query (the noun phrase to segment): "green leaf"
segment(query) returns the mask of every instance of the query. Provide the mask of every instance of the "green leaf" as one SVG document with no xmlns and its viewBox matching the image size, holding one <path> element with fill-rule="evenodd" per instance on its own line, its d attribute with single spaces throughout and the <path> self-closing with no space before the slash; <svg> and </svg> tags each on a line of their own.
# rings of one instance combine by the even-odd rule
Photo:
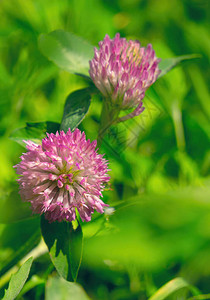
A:
<svg viewBox="0 0 210 300">
<path fill-rule="evenodd" d="M 63 279 L 60 277 L 52 277 L 47 281 L 46 288 L 46 300 L 57 300 L 59 294 L 59 299 L 66 300 L 72 299 L 77 300 L 90 300 L 90 299 L 87 295 L 83 289 L 79 284 L 75 283 L 68 282 Z"/>
<path fill-rule="evenodd" d="M 183 288 L 189 287 L 189 285 L 183 278 L 179 277 L 170 281 L 161 287 L 155 294 L 151 296 L 148 300 L 160 300 L 165 299 L 170 295 L 176 291 Z"/>
<path fill-rule="evenodd" d="M 83 241 L 83 237 L 82 230 L 80 224 L 74 230 L 71 222 L 57 222 L 49 223 L 42 215 L 41 222 L 41 228 L 43 237 L 47 246 L 49 250 L 51 259 L 54 265 L 60 276 L 69 281 L 76 281 L 76 280 L 81 262 L 82 255 Z"/>
<path fill-rule="evenodd" d="M 44 34 L 40 35 L 38 43 L 39 43 L 39 47 L 41 51 L 47 58 L 55 63 L 59 67 L 71 73 L 74 73 L 80 75 L 84 75 L 88 76 L 89 64 L 89 60 L 93 59 L 94 53 L 94 47 L 80 37 L 77 36 L 69 32 L 66 32 L 62 30 L 57 30 L 48 34 Z"/>
<path fill-rule="evenodd" d="M 36 143 L 41 143 L 41 139 L 45 138 L 46 136 L 46 132 L 51 133 L 56 133 L 57 130 L 59 130 L 60 124 L 55 122 L 45 121 L 47 122 L 31 123 L 26 123 L 26 127 L 18 129 L 17 129 L 11 133 L 10 138 L 11 139 L 15 141 L 21 145 L 25 147 L 26 146 L 23 140 L 30 140 Z"/>
<path fill-rule="evenodd" d="M 18 299 L 23 299 L 22 296 L 32 289 L 39 285 L 45 285 L 45 279 L 43 279 L 36 275 L 33 275 L 27 282 L 24 286 L 20 293 L 19 294 L 17 298 Z"/>
<path fill-rule="evenodd" d="M 84 89 L 78 90 L 72 93 L 68 96 L 65 104 L 63 117 L 62 120 L 60 129 L 65 131 L 65 132 L 69 129 L 74 130 L 80 123 L 83 119 L 87 113 L 90 105 L 91 99 L 90 91 L 89 88 Z"/>
<path fill-rule="evenodd" d="M 5 292 L 5 294 L 2 300 L 11 300 L 15 299 L 23 287 L 24 284 L 28 277 L 32 263 L 33 259 L 31 256 L 20 268 L 18 272 L 11 276 L 11 277 L 8 288 Z"/>
<path fill-rule="evenodd" d="M 163 76 L 167 73 L 173 68 L 181 62 L 185 60 L 188 60 L 196 58 L 200 58 L 200 55 L 196 54 L 193 54 L 189 55 L 185 55 L 172 58 L 160 60 L 162 61 L 159 64 L 159 68 L 161 71 L 161 72 L 158 77 L 159 78 Z"/>
</svg>

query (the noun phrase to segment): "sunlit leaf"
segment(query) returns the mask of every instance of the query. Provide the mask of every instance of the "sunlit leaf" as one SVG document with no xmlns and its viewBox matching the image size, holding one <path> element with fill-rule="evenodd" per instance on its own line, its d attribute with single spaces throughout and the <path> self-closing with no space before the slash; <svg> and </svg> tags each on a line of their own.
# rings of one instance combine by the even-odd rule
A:
<svg viewBox="0 0 210 300">
<path fill-rule="evenodd" d="M 77 228 L 74 230 L 71 222 L 57 222 L 49 223 L 43 216 L 41 219 L 41 224 L 42 234 L 46 244 L 47 244 L 50 254 L 51 259 L 60 276 L 64 278 L 69 281 L 76 281 L 77 276 L 81 262 L 82 251 L 83 243 L 83 238 L 81 226 L 78 224 Z"/>
<path fill-rule="evenodd" d="M 70 94 L 67 98 L 64 109 L 64 112 L 61 124 L 61 130 L 67 131 L 69 128 L 73 130 L 74 129 L 78 126 L 83 119 L 87 113 L 90 105 L 91 97 L 89 91 L 89 89 L 82 89 L 74 92 Z"/>
<path fill-rule="evenodd" d="M 94 54 L 94 47 L 80 37 L 77 36 L 69 32 L 66 32 L 62 30 L 57 30 L 48 34 L 44 34 L 40 35 L 39 40 L 39 47 L 41 51 L 48 59 L 53 61 L 57 66 L 71 73 L 80 74 L 88 76 L 89 62 L 92 58 Z"/>
<path fill-rule="evenodd" d="M 65 280 L 59 277 L 52 277 L 47 281 L 46 288 L 46 300 L 57 300 L 59 294 L 59 299 L 66 300 L 72 299 L 77 300 L 90 300 L 90 299 L 87 295 L 83 289 L 79 284 L 65 281 Z"/>
<path fill-rule="evenodd" d="M 60 127 L 60 124 L 55 122 L 45 121 L 47 122 L 31 123 L 25 123 L 27 124 L 26 127 L 15 130 L 10 136 L 11 139 L 15 141 L 21 145 L 25 147 L 26 146 L 23 140 L 30 140 L 36 143 L 41 143 L 41 139 L 45 138 L 46 136 L 46 132 L 51 133 L 56 133 L 57 129 L 58 131 Z"/>
<path fill-rule="evenodd" d="M 161 71 L 160 75 L 157 77 L 159 78 L 163 76 L 167 73 L 173 68 L 181 62 L 185 60 L 189 60 L 191 59 L 198 58 L 201 56 L 196 54 L 192 54 L 190 55 L 185 55 L 177 57 L 165 59 L 162 59 L 160 63 L 159 62 L 159 67 Z"/>
<path fill-rule="evenodd" d="M 165 299 L 170 295 L 180 289 L 184 288 L 189 287 L 189 285 L 183 278 L 179 277 L 180 278 L 176 278 L 170 281 L 161 287 L 155 294 L 151 296 L 148 300 L 161 300 Z"/>
<path fill-rule="evenodd" d="M 12 276 L 10 280 L 8 289 L 5 292 L 5 294 L 2 300 L 11 300 L 15 299 L 23 287 L 24 284 L 28 277 L 32 263 L 33 259 L 31 256 L 20 268 L 18 272 Z"/>
</svg>

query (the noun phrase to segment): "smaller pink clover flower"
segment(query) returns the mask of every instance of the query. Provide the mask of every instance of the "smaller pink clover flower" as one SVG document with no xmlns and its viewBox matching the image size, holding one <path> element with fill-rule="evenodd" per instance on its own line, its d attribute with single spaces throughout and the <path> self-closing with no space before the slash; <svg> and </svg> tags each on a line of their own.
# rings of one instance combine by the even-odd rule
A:
<svg viewBox="0 0 210 300">
<path fill-rule="evenodd" d="M 105 40 L 99 42 L 99 49 L 95 48 L 95 53 L 94 57 L 90 62 L 90 68 L 89 73 L 91 78 L 96 86 L 107 99 L 110 99 L 112 104 L 119 107 L 123 110 L 131 108 L 136 108 L 132 114 L 129 114 L 129 118 L 140 114 L 144 109 L 142 106 L 142 100 L 145 96 L 145 92 L 156 80 L 161 71 L 159 70 L 158 65 L 161 59 L 157 59 L 151 44 L 148 44 L 147 48 L 141 47 L 140 42 L 131 40 L 128 41 L 124 38 L 120 38 L 120 34 L 118 32 L 112 40 L 107 34 L 104 39 Z"/>
</svg>

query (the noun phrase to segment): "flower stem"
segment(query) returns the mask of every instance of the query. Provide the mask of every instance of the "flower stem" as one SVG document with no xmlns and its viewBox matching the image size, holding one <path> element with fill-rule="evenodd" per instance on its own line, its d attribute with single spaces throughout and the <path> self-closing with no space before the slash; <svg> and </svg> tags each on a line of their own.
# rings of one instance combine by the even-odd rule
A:
<svg viewBox="0 0 210 300">
<path fill-rule="evenodd" d="M 100 122 L 98 133 L 97 141 L 97 145 L 100 147 L 103 141 L 103 139 L 106 133 L 109 129 L 116 121 L 118 117 L 120 110 L 115 107 L 114 107 L 109 103 L 108 99 L 104 99 L 103 101 L 103 105 L 101 113 Z"/>
<path fill-rule="evenodd" d="M 173 104 L 172 111 L 172 115 L 175 131 L 176 138 L 177 144 L 177 146 L 180 151 L 184 151 L 185 149 L 185 140 L 183 124 L 182 119 L 182 113 L 179 107 L 177 102 L 174 102 Z"/>
</svg>

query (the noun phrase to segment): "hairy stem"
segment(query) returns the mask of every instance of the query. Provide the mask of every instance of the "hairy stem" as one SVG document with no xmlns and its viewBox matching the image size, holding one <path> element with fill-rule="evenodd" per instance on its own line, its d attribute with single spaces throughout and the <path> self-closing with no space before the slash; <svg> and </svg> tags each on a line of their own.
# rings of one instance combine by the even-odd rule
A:
<svg viewBox="0 0 210 300">
<path fill-rule="evenodd" d="M 98 134 L 97 143 L 99 147 L 101 146 L 103 139 L 105 135 L 109 129 L 116 121 L 118 117 L 120 110 L 115 107 L 114 107 L 109 103 L 108 99 L 103 99 L 103 105 L 101 113 L 99 131 L 98 129 Z"/>
</svg>

